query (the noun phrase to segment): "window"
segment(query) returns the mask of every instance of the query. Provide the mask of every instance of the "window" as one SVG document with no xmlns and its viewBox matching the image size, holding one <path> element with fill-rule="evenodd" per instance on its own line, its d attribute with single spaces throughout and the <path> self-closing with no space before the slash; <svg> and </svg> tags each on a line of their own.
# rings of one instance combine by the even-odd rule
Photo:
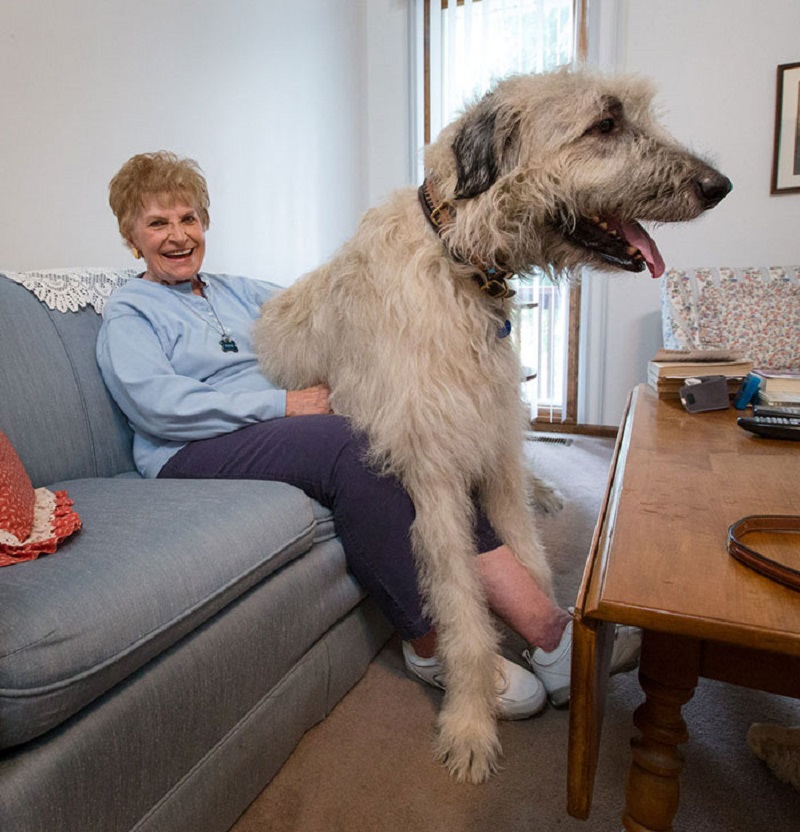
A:
<svg viewBox="0 0 800 832">
<path fill-rule="evenodd" d="M 570 64 L 585 56 L 585 0 L 419 0 L 421 8 L 418 20 L 423 29 L 424 56 L 421 129 L 417 145 L 427 144 L 470 102 L 487 90 L 495 80 L 516 72 L 541 72 Z M 517 336 L 523 365 L 536 373 L 536 378 L 526 384 L 528 398 L 533 404 L 532 416 L 540 423 L 576 423 L 577 408 L 577 366 L 580 295 L 578 286 L 551 282 L 545 274 L 537 273 L 517 279 L 517 297 L 521 304 Z"/>
</svg>

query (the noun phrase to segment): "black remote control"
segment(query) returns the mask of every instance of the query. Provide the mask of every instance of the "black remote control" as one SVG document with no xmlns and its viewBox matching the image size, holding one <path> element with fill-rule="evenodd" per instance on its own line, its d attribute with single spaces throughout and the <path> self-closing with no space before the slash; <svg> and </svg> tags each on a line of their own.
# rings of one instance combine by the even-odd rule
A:
<svg viewBox="0 0 800 832">
<path fill-rule="evenodd" d="M 800 406 L 793 407 L 789 406 L 778 406 L 754 405 L 753 412 L 753 416 L 773 416 L 800 417 Z"/>
<path fill-rule="evenodd" d="M 738 417 L 737 424 L 746 430 L 766 438 L 796 440 L 800 440 L 800 415 L 794 416 L 778 415 L 780 416 L 765 415 L 761 412 L 751 417 Z"/>
</svg>

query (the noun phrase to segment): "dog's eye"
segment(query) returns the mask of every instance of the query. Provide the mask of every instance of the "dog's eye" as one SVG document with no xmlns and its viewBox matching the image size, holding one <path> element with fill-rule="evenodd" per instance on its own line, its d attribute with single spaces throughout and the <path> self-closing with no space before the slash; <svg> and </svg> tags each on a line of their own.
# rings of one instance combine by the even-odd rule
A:
<svg viewBox="0 0 800 832">
<path fill-rule="evenodd" d="M 586 131 L 586 135 L 606 135 L 614 132 L 617 125 L 615 119 L 611 117 L 606 117 L 595 124 Z"/>
</svg>

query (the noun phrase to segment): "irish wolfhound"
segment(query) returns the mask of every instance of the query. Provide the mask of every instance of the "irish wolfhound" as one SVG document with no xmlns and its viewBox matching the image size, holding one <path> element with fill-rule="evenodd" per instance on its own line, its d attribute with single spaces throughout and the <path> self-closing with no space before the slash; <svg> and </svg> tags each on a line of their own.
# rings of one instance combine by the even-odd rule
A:
<svg viewBox="0 0 800 832">
<path fill-rule="evenodd" d="M 333 408 L 369 436 L 373 463 L 401 479 L 417 509 L 412 534 L 424 596 L 438 633 L 438 654 L 446 669 L 446 693 L 438 720 L 437 753 L 458 780 L 483 781 L 495 770 L 500 749 L 495 722 L 495 660 L 498 638 L 477 574 L 473 536 L 474 494 L 501 538 L 546 590 L 551 591 L 551 575 L 526 499 L 519 360 L 507 331 L 512 312 L 506 278 L 539 267 L 555 273 L 583 265 L 660 274 L 664 266 L 655 244 L 637 221 L 669 222 L 691 220 L 718 203 L 731 190 L 729 180 L 674 141 L 653 119 L 649 84 L 633 78 L 607 79 L 577 71 L 505 79 L 453 123 L 425 150 L 426 178 L 421 190 L 402 189 L 365 215 L 354 237 L 327 263 L 266 304 L 256 328 L 256 341 L 265 374 L 292 390 L 327 382 Z"/>
</svg>

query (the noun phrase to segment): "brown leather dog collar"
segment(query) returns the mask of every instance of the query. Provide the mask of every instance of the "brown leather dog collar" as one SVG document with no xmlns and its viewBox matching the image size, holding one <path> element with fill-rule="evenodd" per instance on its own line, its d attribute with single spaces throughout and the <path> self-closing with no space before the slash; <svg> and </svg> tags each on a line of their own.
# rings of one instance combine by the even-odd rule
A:
<svg viewBox="0 0 800 832">
<path fill-rule="evenodd" d="M 730 554 L 742 563 L 776 581 L 796 590 L 800 590 L 800 572 L 787 565 L 778 562 L 742 543 L 741 537 L 751 532 L 789 532 L 800 533 L 800 516 L 792 515 L 749 515 L 729 526 L 727 547 Z"/>
<path fill-rule="evenodd" d="M 441 238 L 444 230 L 455 221 L 456 210 L 454 205 L 451 201 L 438 198 L 431 178 L 427 176 L 418 190 L 418 197 L 424 214 L 430 224 Z M 484 264 L 466 261 L 448 249 L 451 257 L 458 262 L 471 266 L 478 271 L 474 276 L 481 289 L 493 298 L 505 298 L 512 297 L 515 293 L 507 284 L 508 279 L 514 276 L 511 272 L 488 267 Z"/>
</svg>

